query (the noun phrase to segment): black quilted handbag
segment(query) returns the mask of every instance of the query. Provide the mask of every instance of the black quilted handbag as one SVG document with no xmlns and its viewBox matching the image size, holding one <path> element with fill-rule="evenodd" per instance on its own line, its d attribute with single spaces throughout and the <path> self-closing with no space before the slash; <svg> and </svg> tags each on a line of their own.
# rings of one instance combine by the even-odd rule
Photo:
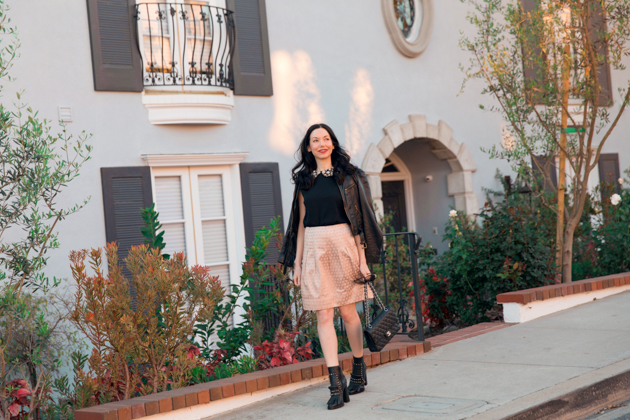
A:
<svg viewBox="0 0 630 420">
<path fill-rule="evenodd" d="M 364 288 L 365 298 L 363 304 L 364 311 L 366 318 L 366 327 L 364 330 L 364 336 L 371 352 L 380 352 L 400 329 L 400 324 L 395 312 L 391 306 L 385 306 L 379 297 L 371 281 L 365 281 Z M 372 321 L 370 316 L 368 305 L 368 285 L 371 288 L 381 310 Z"/>
</svg>

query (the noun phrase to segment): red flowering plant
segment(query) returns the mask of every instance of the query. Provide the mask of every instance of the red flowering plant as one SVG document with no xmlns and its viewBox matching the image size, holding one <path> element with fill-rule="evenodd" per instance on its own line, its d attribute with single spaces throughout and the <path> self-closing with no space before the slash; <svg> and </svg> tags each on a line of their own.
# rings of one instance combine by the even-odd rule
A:
<svg viewBox="0 0 630 420">
<path fill-rule="evenodd" d="M 118 260 L 117 244 L 111 243 L 106 246 L 107 275 L 103 269 L 103 253 L 101 249 L 73 251 L 70 257 L 73 276 L 77 284 L 70 320 L 93 346 L 92 354 L 88 360 L 89 369 L 103 382 L 101 393 L 111 395 L 114 400 L 128 399 L 139 394 L 154 393 L 188 385 L 190 370 L 194 363 L 190 358 L 190 341 L 195 323 L 210 318 L 223 295 L 223 289 L 217 277 L 210 275 L 208 268 L 199 266 L 188 267 L 184 254 L 176 253 L 168 259 L 163 258 L 158 249 L 145 246 L 132 247 L 125 261 L 131 275 L 126 277 Z M 86 258 L 94 273 L 88 273 Z M 132 287 L 137 292 L 134 299 L 131 293 Z"/>
<path fill-rule="evenodd" d="M 301 333 L 297 332 L 286 332 L 276 331 L 276 336 L 273 342 L 265 341 L 259 346 L 255 346 L 254 349 L 261 353 L 259 357 L 259 366 L 260 370 L 283 366 L 308 360 L 313 357 L 313 352 L 310 346 L 310 341 L 300 347 L 296 347 L 295 342 L 296 337 Z"/>
<path fill-rule="evenodd" d="M 50 399 L 49 395 L 51 392 L 48 388 L 44 389 L 39 387 L 34 396 L 28 381 L 22 379 L 14 379 L 6 384 L 6 391 L 9 397 L 8 402 L 8 413 L 3 413 L 0 407 L 0 415 L 7 420 L 23 420 L 32 418 L 30 414 L 34 407 L 39 407 L 42 401 Z"/>
<path fill-rule="evenodd" d="M 227 351 L 223 349 L 215 349 L 208 359 L 204 359 L 201 351 L 198 346 L 191 344 L 189 348 L 187 358 L 196 364 L 190 369 L 190 384 L 195 384 L 208 382 L 216 379 L 216 370 L 218 366 L 225 362 Z"/>
<path fill-rule="evenodd" d="M 446 322 L 451 322 L 452 316 L 446 306 L 447 299 L 450 294 L 448 279 L 438 274 L 432 266 L 435 260 L 435 254 L 434 249 L 429 243 L 418 250 L 420 298 L 423 322 L 424 324 L 432 327 L 441 326 Z M 415 301 L 415 293 L 412 280 L 407 283 L 408 295 L 408 300 L 411 304 L 411 311 L 414 315 L 416 308 Z"/>
<path fill-rule="evenodd" d="M 427 289 L 424 281 L 420 281 L 420 301 L 422 312 L 423 321 L 425 324 L 428 323 L 430 324 L 430 313 L 429 309 L 428 304 L 429 297 L 427 293 Z M 416 309 L 415 296 L 415 292 L 413 286 L 413 281 L 410 281 L 407 286 L 410 290 L 408 297 L 408 301 L 411 302 L 411 313 L 415 315 Z"/>
<path fill-rule="evenodd" d="M 195 360 L 197 356 L 201 355 L 200 354 L 200 351 L 198 347 L 196 345 L 192 344 L 191 344 L 188 349 L 187 359 L 191 360 Z"/>
<path fill-rule="evenodd" d="M 453 317 L 447 306 L 447 300 L 451 293 L 449 289 L 449 283 L 447 279 L 438 275 L 433 268 L 429 268 L 424 274 L 422 283 L 423 295 L 422 303 L 423 307 L 423 316 L 427 324 L 431 326 L 441 326 L 446 322 L 450 322 Z"/>
<path fill-rule="evenodd" d="M 28 382 L 23 379 L 16 379 L 11 381 L 7 385 L 7 391 L 10 399 L 8 407 L 8 416 L 4 416 L 12 420 L 27 418 L 30 405 L 30 401 L 31 391 Z"/>
</svg>

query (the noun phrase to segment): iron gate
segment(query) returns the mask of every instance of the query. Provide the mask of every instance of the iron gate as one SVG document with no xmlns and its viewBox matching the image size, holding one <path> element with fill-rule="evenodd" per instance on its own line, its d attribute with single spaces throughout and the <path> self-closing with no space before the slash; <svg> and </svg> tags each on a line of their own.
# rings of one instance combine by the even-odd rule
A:
<svg viewBox="0 0 630 420">
<path fill-rule="evenodd" d="M 398 296 L 392 306 L 396 310 L 398 318 L 402 328 L 398 333 L 415 337 L 412 330 L 417 326 L 417 341 L 424 341 L 422 306 L 422 297 L 418 269 L 418 250 L 421 243 L 421 237 L 414 232 L 397 232 L 385 234 L 385 244 L 381 254 L 381 276 L 375 280 L 377 287 L 382 282 L 384 293 L 385 305 L 390 305 L 391 283 L 392 278 L 388 279 L 388 271 L 393 267 L 397 282 L 393 284 Z M 415 321 L 412 317 L 412 311 L 410 307 L 409 297 L 404 293 L 408 288 L 403 285 L 405 275 L 410 278 L 413 289 L 413 301 Z M 373 300 L 371 306 L 373 317 L 379 309 Z M 405 266 L 401 260 L 405 257 L 405 252 L 408 259 L 408 266 Z M 375 274 L 374 264 L 370 264 L 370 271 Z"/>
</svg>

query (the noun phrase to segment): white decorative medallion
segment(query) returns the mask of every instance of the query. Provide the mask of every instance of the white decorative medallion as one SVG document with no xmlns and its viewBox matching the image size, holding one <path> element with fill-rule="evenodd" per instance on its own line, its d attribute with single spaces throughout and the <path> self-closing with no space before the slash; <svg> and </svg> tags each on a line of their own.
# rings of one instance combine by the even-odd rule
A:
<svg viewBox="0 0 630 420">
<path fill-rule="evenodd" d="M 433 27 L 433 17 L 434 13 L 433 0 L 381 0 L 382 11 L 387 29 L 394 44 L 399 51 L 404 55 L 411 58 L 418 56 L 427 48 L 430 40 Z"/>
</svg>

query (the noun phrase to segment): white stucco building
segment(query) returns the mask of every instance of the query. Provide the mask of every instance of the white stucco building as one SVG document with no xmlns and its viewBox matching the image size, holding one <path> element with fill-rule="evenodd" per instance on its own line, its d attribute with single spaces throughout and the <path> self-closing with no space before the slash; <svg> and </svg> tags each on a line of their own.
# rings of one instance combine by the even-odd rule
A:
<svg viewBox="0 0 630 420">
<path fill-rule="evenodd" d="M 482 187 L 498 188 L 495 170 L 510 174 L 509 163 L 491 159 L 479 149 L 500 143 L 503 123 L 497 115 L 479 110 L 479 103 L 491 103 L 473 83 L 460 95 L 463 77 L 458 64 L 468 62 L 469 56 L 459 48 L 460 31 L 472 33 L 466 20 L 467 6 L 456 0 L 289 0 L 162 0 L 158 2 L 147 0 L 9 0 L 11 18 L 19 30 L 21 55 L 12 72 L 18 81 L 5 84 L 4 102 L 13 101 L 12 91 L 25 89 L 24 100 L 43 117 L 57 121 L 62 114 L 70 133 L 92 132 L 93 156 L 63 196 L 64 203 L 73 203 L 91 195 L 88 206 L 59 225 L 61 248 L 52 253 L 47 270 L 49 276 L 70 277 L 69 250 L 103 246 L 107 240 L 118 240 L 124 247 L 141 242 L 139 208 L 155 202 L 166 230 L 167 251 L 185 250 L 191 263 L 207 264 L 226 281 L 237 281 L 245 249 L 257 228 L 268 222 L 269 215 L 283 214 L 286 227 L 293 191 L 289 175 L 299 141 L 310 123 L 329 123 L 354 159 L 369 175 L 374 198 L 399 214 L 400 224 L 414 230 L 442 251 L 441 235 L 451 207 L 474 213 L 485 200 Z M 630 114 L 624 115 L 604 152 L 617 155 L 621 170 L 630 166 Z M 628 75 L 613 70 L 611 82 L 613 92 L 627 83 Z M 396 2 L 409 14 L 397 17 Z M 230 21 L 236 26 L 236 38 L 230 38 Z M 610 113 L 620 105 L 616 97 Z M 223 7 L 235 11 L 234 18 Z"/>
</svg>

